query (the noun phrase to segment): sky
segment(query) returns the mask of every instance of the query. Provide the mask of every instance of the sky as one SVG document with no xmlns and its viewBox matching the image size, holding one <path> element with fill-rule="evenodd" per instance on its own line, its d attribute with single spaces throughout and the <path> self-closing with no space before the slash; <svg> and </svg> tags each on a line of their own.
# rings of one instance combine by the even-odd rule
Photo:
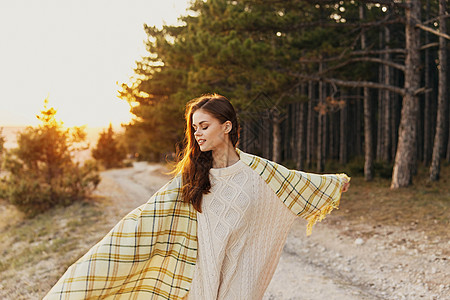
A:
<svg viewBox="0 0 450 300">
<path fill-rule="evenodd" d="M 14 126 L 35 125 L 39 123 L 36 116 L 44 106 L 44 99 L 48 97 L 49 105 L 57 110 L 56 118 L 69 127 L 86 125 L 90 127 L 106 126 L 111 122 L 115 127 L 132 119 L 128 102 L 117 98 L 120 83 L 128 83 L 137 61 L 146 54 L 145 45 L 146 35 L 143 29 L 143 24 L 159 26 L 179 24 L 178 17 L 187 14 L 186 10 L 189 5 L 190 0 L 38 0 L 0 0 L 0 126 Z"/>
</svg>

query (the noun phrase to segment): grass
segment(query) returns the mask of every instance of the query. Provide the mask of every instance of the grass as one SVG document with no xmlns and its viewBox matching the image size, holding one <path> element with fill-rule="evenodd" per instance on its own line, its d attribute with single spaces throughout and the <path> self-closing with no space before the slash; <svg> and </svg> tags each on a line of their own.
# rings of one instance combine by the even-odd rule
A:
<svg viewBox="0 0 450 300">
<path fill-rule="evenodd" d="M 60 256 L 77 248 L 85 233 L 98 221 L 101 215 L 101 211 L 98 205 L 94 202 L 85 201 L 76 203 L 66 208 L 58 208 L 30 219 L 23 218 L 17 222 L 13 222 L 9 225 L 4 226 L 0 234 L 0 251 L 1 255 L 0 266 L 0 272 L 10 269 L 20 269 L 35 264 L 52 256 Z"/>
<path fill-rule="evenodd" d="M 1 201 L 0 206 L 0 299 L 35 299 L 42 298 L 45 294 L 69 266 L 88 250 L 101 236 L 95 232 L 101 233 L 107 229 L 101 227 L 105 218 L 100 204 L 106 199 L 96 198 L 92 200 L 79 202 L 67 207 L 57 208 L 30 219 L 26 218 L 12 206 Z"/>
<path fill-rule="evenodd" d="M 429 237 L 437 237 L 441 240 L 450 241 L 450 231 L 448 230 L 450 223 L 450 166 L 444 166 L 441 171 L 441 179 L 437 182 L 429 182 L 428 177 L 428 168 L 419 168 L 418 172 L 413 181 L 413 185 L 407 188 L 390 189 L 391 180 L 384 178 L 376 178 L 371 182 L 367 182 L 361 177 L 353 177 L 349 191 L 344 195 L 340 210 L 335 213 L 339 219 L 345 219 L 353 224 L 364 223 L 374 226 L 386 225 L 404 227 L 424 232 Z"/>
</svg>

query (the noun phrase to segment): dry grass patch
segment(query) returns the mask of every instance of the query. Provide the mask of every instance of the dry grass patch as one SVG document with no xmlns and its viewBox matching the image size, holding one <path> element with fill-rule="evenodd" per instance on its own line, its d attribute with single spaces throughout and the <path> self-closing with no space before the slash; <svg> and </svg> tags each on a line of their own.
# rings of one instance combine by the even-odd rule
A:
<svg viewBox="0 0 450 300">
<path fill-rule="evenodd" d="M 442 170 L 441 181 L 432 183 L 428 179 L 428 169 L 420 168 L 412 186 L 395 190 L 390 189 L 390 179 L 375 178 L 373 182 L 366 182 L 362 177 L 353 177 L 350 190 L 344 194 L 339 211 L 334 212 L 329 221 L 331 223 L 344 220 L 353 224 L 365 223 L 377 227 L 387 225 L 400 227 L 405 230 L 413 230 L 423 232 L 429 237 L 447 243 L 450 239 L 450 233 L 448 229 L 450 224 L 450 166 L 446 165 Z"/>
<path fill-rule="evenodd" d="M 9 212 L 13 218 L 2 215 L 0 238 L 0 286 L 0 299 L 19 299 L 26 296 L 34 299 L 35 293 L 40 295 L 52 285 L 48 282 L 54 282 L 69 265 L 76 261 L 92 244 L 86 245 L 87 235 L 91 230 L 95 230 L 95 224 L 103 219 L 99 203 L 95 201 L 82 201 L 65 208 L 58 208 L 37 216 L 31 219 L 27 219 L 19 213 L 14 213 L 14 208 L 4 202 L 0 203 L 3 212 Z M 36 268 L 38 264 L 41 271 L 45 270 L 45 277 L 49 280 L 43 280 Z M 34 281 L 36 285 L 19 284 Z"/>
</svg>

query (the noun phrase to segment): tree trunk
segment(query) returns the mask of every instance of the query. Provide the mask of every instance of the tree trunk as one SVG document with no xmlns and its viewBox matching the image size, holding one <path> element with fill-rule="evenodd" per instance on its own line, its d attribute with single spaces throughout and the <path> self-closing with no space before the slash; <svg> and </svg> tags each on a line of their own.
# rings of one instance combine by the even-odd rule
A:
<svg viewBox="0 0 450 300">
<path fill-rule="evenodd" d="M 373 149 L 372 118 L 372 114 L 371 109 L 369 92 L 368 88 L 363 88 L 364 100 L 364 128 L 365 156 L 364 173 L 366 181 L 371 181 L 373 178 Z"/>
<path fill-rule="evenodd" d="M 298 155 L 297 160 L 297 169 L 300 170 L 304 169 L 305 164 L 306 148 L 306 132 L 307 128 L 305 123 L 307 110 L 306 107 L 307 104 L 302 100 L 306 97 L 307 88 L 306 83 L 302 83 L 300 89 L 300 94 L 302 101 L 296 104 L 298 109 L 297 108 L 298 113 L 297 118 L 298 136 L 297 151 Z"/>
<path fill-rule="evenodd" d="M 430 97 L 431 93 L 427 92 L 424 96 L 424 154 L 424 158 L 423 162 L 427 167 L 430 162 L 432 150 L 431 152 L 431 121 L 432 121 L 431 116 L 431 105 L 430 101 L 431 101 Z M 425 80 L 425 85 L 428 89 L 430 86 L 430 67 L 429 49 L 426 49 L 424 54 L 425 58 L 425 63 L 424 61 L 425 68 L 424 72 Z M 428 32 L 425 32 L 425 43 L 427 44 L 429 41 L 428 36 Z"/>
<path fill-rule="evenodd" d="M 431 92 L 424 93 L 424 145 L 423 162 L 426 167 L 430 164 L 432 153 L 432 124 L 433 118 L 431 98 Z M 430 69 L 430 51 L 428 47 L 424 52 L 424 83 L 426 88 L 431 88 L 430 78 L 431 74 Z M 426 2 L 425 19 L 428 20 L 429 19 L 430 5 L 430 1 L 428 0 Z M 424 36 L 424 41 L 425 45 L 429 44 L 429 32 L 425 31 Z"/>
<path fill-rule="evenodd" d="M 306 145 L 305 141 L 306 141 L 305 119 L 305 103 L 299 103 L 298 105 L 300 106 L 299 111 L 299 131 L 298 136 L 299 136 L 297 146 L 299 151 L 298 152 L 299 156 L 298 158 L 297 169 L 301 171 L 304 167 L 304 161 L 306 150 Z"/>
<path fill-rule="evenodd" d="M 322 160 L 322 170 L 320 171 L 324 171 L 325 167 L 325 163 L 328 156 L 329 141 L 328 138 L 328 122 L 329 124 L 328 117 L 328 109 L 325 109 L 323 116 L 322 127 L 322 156 L 321 154 Z M 323 104 L 326 105 L 327 85 L 326 83 L 323 83 L 322 88 L 323 88 L 322 93 Z"/>
<path fill-rule="evenodd" d="M 340 135 L 339 148 L 339 163 L 343 165 L 347 163 L 347 137 L 348 133 L 347 128 L 347 119 L 348 105 L 345 98 L 346 95 L 341 93 L 342 97 L 341 101 L 345 101 L 345 105 L 341 108 L 340 113 L 340 132 L 339 137 Z"/>
<path fill-rule="evenodd" d="M 384 90 L 378 89 L 378 114 L 376 147 L 376 154 L 375 156 L 377 160 L 382 160 L 383 156 L 383 152 L 385 143 L 384 137 L 385 130 L 384 125 L 385 127 L 384 118 L 385 120 L 384 112 L 385 114 L 384 107 L 384 103 L 389 100 L 384 98 L 386 94 Z M 385 68 L 385 65 L 380 64 L 378 68 L 378 82 L 383 83 L 385 80 L 385 76 L 384 72 Z M 384 46 L 383 41 L 383 35 L 380 30 L 379 37 L 379 46 L 382 50 Z M 380 54 L 380 59 L 384 59 L 384 54 Z"/>
<path fill-rule="evenodd" d="M 291 117 L 288 118 L 286 122 L 287 123 L 289 124 L 290 132 L 285 135 L 285 137 L 287 141 L 286 143 L 288 146 L 290 154 L 289 159 L 294 159 L 292 160 L 296 161 L 299 155 L 298 154 L 298 148 L 296 144 L 298 141 L 297 134 L 298 136 L 298 111 L 298 107 L 297 103 L 293 103 L 288 105 L 288 113 Z"/>
<path fill-rule="evenodd" d="M 292 158 L 292 149 L 293 149 L 290 145 L 290 141 L 292 140 L 294 136 L 294 131 L 293 133 L 294 128 L 289 121 L 290 120 L 295 118 L 296 117 L 292 114 L 296 111 L 290 108 L 293 106 L 290 104 L 286 105 L 287 109 L 286 113 L 288 117 L 283 120 L 284 121 L 280 120 L 280 130 L 282 146 L 280 148 L 280 161 L 287 160 L 288 160 Z M 287 119 L 288 121 L 285 120 Z"/>
<path fill-rule="evenodd" d="M 386 89 L 384 92 L 383 114 L 383 118 L 382 122 L 384 123 L 383 128 L 383 135 L 382 155 L 381 159 L 388 163 L 391 159 L 390 153 L 391 141 L 390 137 L 391 133 L 391 128 L 390 124 L 391 115 L 390 102 L 393 101 L 392 93 Z M 385 64 L 384 69 L 384 83 L 388 85 L 392 85 L 392 76 L 391 67 Z M 385 30 L 385 48 L 386 50 L 390 49 L 390 29 L 386 25 Z M 386 53 L 383 58 L 388 62 L 391 58 L 389 53 Z"/>
<path fill-rule="evenodd" d="M 315 139 L 314 137 L 315 133 L 315 129 L 314 106 L 314 100 L 315 96 L 314 89 L 314 83 L 311 81 L 309 81 L 308 86 L 308 110 L 307 115 L 308 113 L 307 122 L 307 126 L 306 159 L 306 165 L 308 168 L 311 167 L 312 162 L 312 158 L 314 146 L 313 143 Z"/>
<path fill-rule="evenodd" d="M 322 172 L 324 168 L 323 149 L 323 135 L 324 129 L 323 131 L 325 114 L 319 113 L 318 117 L 317 136 L 317 158 L 316 171 L 318 172 Z"/>
<path fill-rule="evenodd" d="M 433 150 L 431 167 L 430 168 L 430 181 L 436 181 L 439 179 L 440 167 L 440 163 L 444 150 L 444 136 L 448 122 L 447 106 L 448 108 L 447 99 L 447 58 L 446 39 L 440 35 L 439 40 L 439 51 L 438 55 L 439 59 L 439 68 L 438 72 L 439 76 L 438 91 L 438 98 L 437 121 Z M 445 17 L 446 9 L 446 0 L 439 0 L 439 29 L 441 33 L 447 33 Z"/>
<path fill-rule="evenodd" d="M 318 141 L 317 148 L 317 162 L 316 171 L 318 172 L 322 172 L 324 168 L 324 156 L 323 158 L 324 149 L 323 151 L 324 145 L 324 128 L 325 124 L 326 124 L 324 120 L 326 115 L 323 111 L 323 107 L 322 107 L 325 103 L 323 95 L 323 86 L 324 84 L 321 80 L 319 83 L 319 102 L 321 106 L 320 107 L 318 117 L 318 127 L 317 134 L 318 132 L 317 141 Z M 322 72 L 323 66 L 323 65 L 322 61 L 319 65 L 319 72 Z"/>
<path fill-rule="evenodd" d="M 420 0 L 406 0 L 406 24 L 405 29 L 406 43 L 405 47 L 406 51 L 405 70 L 405 94 L 403 98 L 403 104 L 399 132 L 399 138 L 392 177 L 391 188 L 405 187 L 411 184 L 412 180 L 412 172 L 416 163 L 417 122 L 418 106 L 418 96 L 415 94 L 419 87 L 420 79 L 420 31 L 415 26 L 420 20 Z"/>
<path fill-rule="evenodd" d="M 272 159 L 274 162 L 281 163 L 281 129 L 280 124 L 281 126 L 280 118 L 280 114 L 277 108 L 275 107 L 272 112 L 273 120 L 272 125 L 273 123 L 273 152 Z"/>
<path fill-rule="evenodd" d="M 362 122 L 363 108 L 362 101 L 356 100 L 355 111 L 355 122 L 355 142 L 354 146 L 355 150 L 355 155 L 360 156 L 364 155 L 363 154 L 362 148 L 363 150 L 362 133 L 363 129 Z M 358 97 L 360 97 L 361 93 L 360 89 L 358 89 Z"/>
<path fill-rule="evenodd" d="M 398 134 L 399 122 L 399 118 L 400 100 L 398 96 L 399 95 L 393 95 L 392 101 L 390 103 L 390 109 L 392 117 L 391 118 L 390 123 L 391 131 L 391 135 L 390 139 L 391 141 L 391 145 L 390 154 L 393 159 L 397 150 Z M 396 81 L 398 81 L 398 78 L 396 78 Z"/>
<path fill-rule="evenodd" d="M 384 99 L 385 94 L 383 90 L 378 90 L 378 104 L 377 111 L 378 109 L 377 128 L 376 150 L 376 154 L 375 156 L 378 161 L 382 160 L 384 156 L 383 150 L 385 149 L 385 142 L 384 138 L 385 128 L 384 129 L 385 124 L 384 119 L 385 121 L 385 103 L 388 101 Z M 383 67 L 379 65 L 379 79 L 381 83 L 384 79 L 383 78 Z"/>
<path fill-rule="evenodd" d="M 340 123 L 339 112 L 337 111 L 338 112 L 333 112 L 333 120 L 330 124 L 330 131 L 332 132 L 333 142 L 333 149 L 332 156 L 333 160 L 339 160 L 339 147 L 340 131 L 339 127 Z"/>
<path fill-rule="evenodd" d="M 373 143 L 372 115 L 369 94 L 369 89 L 366 87 L 363 88 L 364 114 L 364 150 L 365 156 L 364 173 L 366 181 L 371 181 L 373 178 Z M 362 3 L 359 7 L 359 15 L 361 20 L 365 20 L 365 5 Z M 361 37 L 361 50 L 364 51 L 366 47 L 366 35 L 363 28 L 363 31 Z"/>
</svg>

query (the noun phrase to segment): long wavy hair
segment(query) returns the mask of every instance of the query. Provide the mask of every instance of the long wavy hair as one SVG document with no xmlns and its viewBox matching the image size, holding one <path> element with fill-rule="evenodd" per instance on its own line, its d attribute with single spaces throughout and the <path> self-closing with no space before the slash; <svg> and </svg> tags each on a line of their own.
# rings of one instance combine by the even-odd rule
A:
<svg viewBox="0 0 450 300">
<path fill-rule="evenodd" d="M 195 209 L 201 213 L 201 203 L 203 194 L 210 193 L 211 184 L 209 178 L 209 170 L 211 169 L 213 160 L 211 150 L 202 152 L 195 138 L 192 123 L 192 116 L 194 112 L 200 109 L 208 113 L 218 120 L 222 124 L 229 120 L 232 124 L 232 128 L 228 135 L 234 149 L 238 143 L 240 129 L 235 110 L 229 100 L 225 97 L 214 93 L 205 95 L 191 100 L 187 103 L 185 113 L 186 124 L 184 142 L 184 149 L 177 154 L 177 161 L 174 170 L 168 174 L 175 174 L 182 173 L 182 201 L 191 203 Z"/>
</svg>

